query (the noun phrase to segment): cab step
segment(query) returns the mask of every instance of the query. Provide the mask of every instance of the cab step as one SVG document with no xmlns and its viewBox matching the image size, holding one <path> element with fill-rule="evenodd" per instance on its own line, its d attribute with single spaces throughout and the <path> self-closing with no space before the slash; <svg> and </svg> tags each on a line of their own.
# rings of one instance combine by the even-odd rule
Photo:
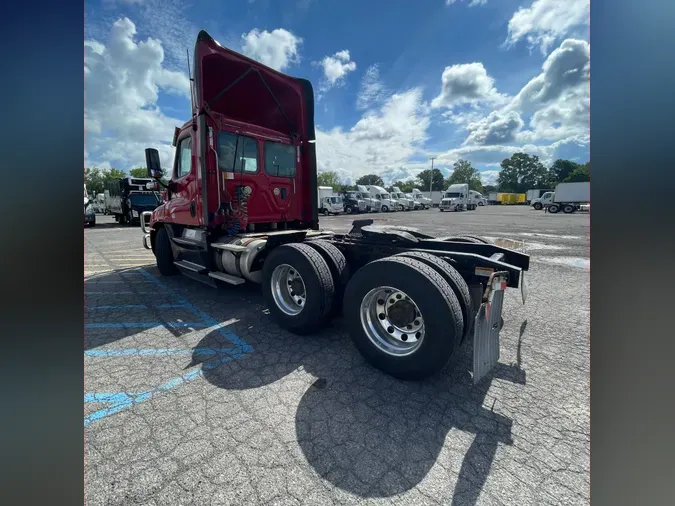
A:
<svg viewBox="0 0 675 506">
<path fill-rule="evenodd" d="M 205 274 L 209 271 L 207 268 L 201 265 L 185 260 L 178 261 L 174 261 L 174 264 L 178 267 L 199 274 Z"/>
<path fill-rule="evenodd" d="M 217 271 L 208 272 L 208 276 L 223 282 L 234 285 L 240 285 L 245 283 L 245 279 Z"/>
</svg>

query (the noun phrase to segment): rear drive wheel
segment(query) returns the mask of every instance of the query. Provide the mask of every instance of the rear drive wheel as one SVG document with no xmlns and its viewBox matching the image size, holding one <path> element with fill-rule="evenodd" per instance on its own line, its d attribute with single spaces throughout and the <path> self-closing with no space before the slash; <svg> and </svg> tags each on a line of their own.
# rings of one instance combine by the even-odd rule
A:
<svg viewBox="0 0 675 506">
<path fill-rule="evenodd" d="M 178 271 L 178 270 L 174 263 L 174 259 L 169 236 L 165 228 L 160 228 L 157 232 L 155 240 L 154 254 L 155 254 L 157 266 L 160 273 L 165 276 L 175 275 Z"/>
<path fill-rule="evenodd" d="M 548 212 L 554 214 L 559 212 L 560 211 L 560 207 L 556 204 L 551 204 L 548 208 Z"/>
<path fill-rule="evenodd" d="M 314 240 L 304 243 L 315 249 L 323 258 L 329 267 L 335 287 L 335 296 L 333 302 L 332 315 L 337 315 L 341 313 L 342 309 L 342 300 L 350 275 L 350 271 L 345 257 L 341 251 L 335 246 L 326 240 Z"/>
<path fill-rule="evenodd" d="M 567 204 L 568 205 L 563 206 L 563 212 L 567 214 L 574 213 L 576 210 L 575 206 Z"/>
<path fill-rule="evenodd" d="M 458 271 L 444 259 L 429 253 L 417 251 L 409 251 L 395 255 L 397 257 L 404 257 L 413 258 L 431 267 L 442 276 L 455 293 L 461 307 L 464 326 L 463 341 L 467 336 L 472 328 L 474 313 L 470 291 L 466 282 Z"/>
<path fill-rule="evenodd" d="M 464 331 L 461 307 L 453 290 L 436 270 L 416 259 L 401 257 L 389 257 L 367 264 L 354 274 L 347 287 L 344 300 L 345 316 L 352 340 L 359 351 L 371 365 L 395 377 L 406 380 L 424 379 L 440 371 L 448 361 Z"/>
<path fill-rule="evenodd" d="M 535 210 L 540 210 L 544 207 L 543 206 L 540 202 L 536 202 L 533 206 Z"/>
<path fill-rule="evenodd" d="M 305 334 L 319 329 L 328 321 L 335 294 L 335 285 L 328 265 L 318 251 L 306 244 L 285 244 L 274 249 L 263 264 L 262 275 L 262 283 L 263 295 L 273 320 L 284 329 L 297 334 Z"/>
</svg>

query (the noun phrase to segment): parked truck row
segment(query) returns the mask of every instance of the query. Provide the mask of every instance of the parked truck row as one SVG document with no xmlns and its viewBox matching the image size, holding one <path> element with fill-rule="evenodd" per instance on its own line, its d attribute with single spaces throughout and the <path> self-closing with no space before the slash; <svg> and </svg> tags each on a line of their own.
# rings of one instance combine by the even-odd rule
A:
<svg viewBox="0 0 675 506">
<path fill-rule="evenodd" d="M 336 194 L 331 186 L 318 186 L 318 212 L 325 216 L 342 213 L 351 214 L 370 212 L 386 212 L 405 211 L 429 209 L 431 205 L 431 200 L 424 197 L 419 190 L 414 189 L 412 193 L 404 193 L 397 187 L 393 187 L 391 192 L 378 185 L 357 185 L 357 191 L 344 191 Z"/>
</svg>

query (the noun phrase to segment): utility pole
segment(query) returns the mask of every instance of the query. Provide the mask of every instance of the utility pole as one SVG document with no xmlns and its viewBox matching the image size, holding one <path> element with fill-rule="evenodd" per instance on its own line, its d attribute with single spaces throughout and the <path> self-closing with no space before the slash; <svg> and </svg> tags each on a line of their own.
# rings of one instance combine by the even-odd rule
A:
<svg viewBox="0 0 675 506">
<path fill-rule="evenodd" d="M 433 181 L 433 177 L 434 163 L 435 157 L 430 157 L 431 163 L 430 185 L 430 199 L 434 200 L 433 199 L 432 188 Z"/>
</svg>

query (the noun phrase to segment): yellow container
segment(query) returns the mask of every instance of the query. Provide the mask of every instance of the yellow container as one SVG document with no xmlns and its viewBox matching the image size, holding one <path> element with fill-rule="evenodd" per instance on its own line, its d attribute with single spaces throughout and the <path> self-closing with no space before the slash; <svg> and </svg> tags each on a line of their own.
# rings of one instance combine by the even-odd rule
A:
<svg viewBox="0 0 675 506">
<path fill-rule="evenodd" d="M 526 194 L 522 194 L 516 194 L 517 196 L 517 204 L 524 204 L 526 201 Z"/>
</svg>

